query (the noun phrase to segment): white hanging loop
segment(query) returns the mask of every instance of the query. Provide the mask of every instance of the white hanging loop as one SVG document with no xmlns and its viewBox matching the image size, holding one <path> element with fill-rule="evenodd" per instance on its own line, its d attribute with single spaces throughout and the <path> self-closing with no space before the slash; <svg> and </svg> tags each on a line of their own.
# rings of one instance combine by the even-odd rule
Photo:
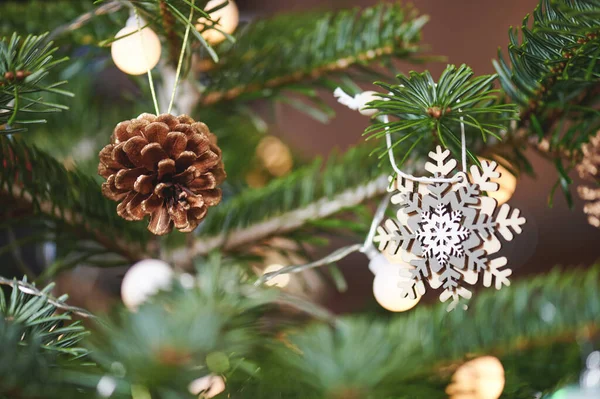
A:
<svg viewBox="0 0 600 399">
<path fill-rule="evenodd" d="M 420 183 L 456 183 L 462 181 L 463 177 L 461 175 L 457 175 L 451 178 L 419 177 L 403 172 L 397 165 L 393 151 L 391 135 L 389 132 L 389 126 L 385 126 L 386 136 L 386 143 L 390 163 L 395 172 L 401 177 L 405 179 Z M 369 115 L 366 111 L 373 111 L 370 115 L 374 115 L 377 110 L 364 110 L 368 102 L 376 99 L 373 92 L 366 92 L 360 93 L 353 97 L 344 92 L 341 88 L 337 87 L 334 92 L 334 95 L 341 104 L 345 105 L 351 109 L 360 111 L 363 114 Z M 461 143 L 462 171 L 467 174 L 466 140 L 465 129 L 462 115 L 461 118 Z M 389 125 L 389 119 L 388 115 L 384 115 L 379 118 L 384 123 Z"/>
</svg>

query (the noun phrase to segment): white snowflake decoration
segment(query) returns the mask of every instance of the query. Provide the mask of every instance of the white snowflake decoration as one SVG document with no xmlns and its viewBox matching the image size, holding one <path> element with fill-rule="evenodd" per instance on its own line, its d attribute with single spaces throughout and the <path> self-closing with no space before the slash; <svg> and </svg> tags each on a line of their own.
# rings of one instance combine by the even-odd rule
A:
<svg viewBox="0 0 600 399">
<path fill-rule="evenodd" d="M 499 190 L 498 184 L 490 181 L 500 177 L 500 173 L 496 171 L 497 163 L 483 160 L 480 169 L 475 165 L 470 168 L 470 177 L 461 171 L 456 174 L 461 180 L 457 183 L 435 183 L 415 185 L 413 181 L 399 178 L 394 188 L 396 192 L 391 199 L 392 203 L 400 206 L 396 219 L 387 219 L 383 226 L 378 227 L 376 239 L 380 251 L 386 251 L 392 255 L 399 254 L 412 278 L 401 287 L 404 297 L 414 298 L 425 293 L 425 280 L 434 290 L 442 286 L 441 301 L 452 300 L 447 310 L 454 309 L 461 298 L 470 299 L 471 293 L 464 285 L 474 285 L 482 275 L 484 285 L 490 287 L 494 281 L 496 289 L 510 285 L 508 278 L 513 272 L 505 267 L 507 263 L 506 257 L 493 257 L 501 248 L 500 236 L 507 241 L 513 240 L 513 233 L 520 234 L 525 220 L 518 209 L 511 210 L 507 203 L 499 207 L 495 199 L 481 195 L 481 191 L 492 192 Z M 425 169 L 437 178 L 449 178 L 458 163 L 449 157 L 451 152 L 438 147 L 428 155 L 434 162 L 426 162 Z"/>
<path fill-rule="evenodd" d="M 424 259 L 435 258 L 441 266 L 445 266 L 448 262 L 450 256 L 462 257 L 464 254 L 462 243 L 469 235 L 470 231 L 460 224 L 463 217 L 462 212 L 458 211 L 449 212 L 446 205 L 439 204 L 433 212 L 427 211 L 423 211 L 421 215 L 422 219 L 421 229 L 415 234 L 421 245 Z"/>
</svg>

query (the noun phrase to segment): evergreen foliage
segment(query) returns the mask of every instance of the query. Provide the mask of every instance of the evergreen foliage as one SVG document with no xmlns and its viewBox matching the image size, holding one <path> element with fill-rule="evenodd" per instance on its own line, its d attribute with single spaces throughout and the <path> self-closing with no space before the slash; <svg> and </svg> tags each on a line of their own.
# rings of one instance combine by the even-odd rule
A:
<svg viewBox="0 0 600 399">
<path fill-rule="evenodd" d="M 427 20 L 427 16 L 420 16 L 414 8 L 397 4 L 383 3 L 370 8 L 349 10 L 321 15 L 310 13 L 303 15 L 283 15 L 254 23 L 240 30 L 235 43 L 226 42 L 217 48 L 223 61 L 207 72 L 202 104 L 206 104 L 235 99 L 241 96 L 243 100 L 274 96 L 280 87 L 303 93 L 301 81 L 312 80 L 320 87 L 326 82 L 319 82 L 319 78 L 329 73 L 343 71 L 355 65 L 362 66 L 369 71 L 367 64 L 397 58 L 412 58 L 419 50 L 420 30 Z"/>
<path fill-rule="evenodd" d="M 0 41 L 0 123 L 3 127 L 0 131 L 3 134 L 22 132 L 24 128 L 15 127 L 23 124 L 44 123 L 45 119 L 33 119 L 39 114 L 61 111 L 67 108 L 63 105 L 44 101 L 43 97 L 37 97 L 38 93 L 55 93 L 63 95 L 71 95 L 70 93 L 58 88 L 67 82 L 48 83 L 44 81 L 48 75 L 50 69 L 67 60 L 63 59 L 54 59 L 53 54 L 59 49 L 50 42 L 46 42 L 46 35 L 36 36 L 29 35 L 24 40 L 15 33 L 10 38 L 6 38 Z"/>
<path fill-rule="evenodd" d="M 0 248 L 1 255 L 27 243 L 55 242 L 59 257 L 38 277 L 22 266 L 23 281 L 0 278 L 0 283 L 13 289 L 9 295 L 0 290 L 0 398 L 68 398 L 101 396 L 115 398 L 191 398 L 187 384 L 209 374 L 224 376 L 228 390 L 218 397 L 302 399 L 441 399 L 456 367 L 478 355 L 495 355 L 506 369 L 505 398 L 528 399 L 575 380 L 581 367 L 577 339 L 589 339 L 598 332 L 600 314 L 599 265 L 583 270 L 560 270 L 518 282 L 504 291 L 479 293 L 468 311 L 448 313 L 442 304 L 423 305 L 409 313 L 386 318 L 375 314 L 337 317 L 318 306 L 274 288 L 257 286 L 253 270 L 257 255 L 248 249 L 267 248 L 272 237 L 286 237 L 299 244 L 293 251 L 310 258 L 303 244 L 321 244 L 325 234 L 364 236 L 372 213 L 362 204 L 385 193 L 391 169 L 381 163 L 384 136 L 388 127 L 405 171 L 422 169 L 421 159 L 436 143 L 448 147 L 459 157 L 461 121 L 465 123 L 470 162 L 477 163 L 476 155 L 503 156 L 517 169 L 533 172 L 524 151 L 532 146 L 556 164 L 561 188 L 568 194 L 569 170 L 582 158 L 581 146 L 598 130 L 600 0 L 543 0 L 519 30 L 510 30 L 507 58 L 500 53 L 495 75 L 475 76 L 468 66 L 448 66 L 436 82 L 429 72 L 400 74 L 390 83 L 395 60 L 420 61 L 422 25 L 428 20 L 410 6 L 394 3 L 324 14 L 294 14 L 258 19 L 240 27 L 231 38 L 212 48 L 194 26 L 198 17 L 208 17 L 205 0 L 58 1 L 0 4 L 0 161 L 1 229 L 30 224 L 34 233 Z M 106 49 L 133 9 L 162 37 L 169 55 L 153 74 L 167 78 L 182 47 L 189 50 L 183 66 L 185 81 L 198 97 L 190 109 L 218 135 L 229 177 L 222 204 L 210 212 L 196 234 L 174 234 L 160 241 L 149 236 L 143 223 L 126 222 L 116 215 L 115 204 L 102 196 L 98 179 L 83 155 L 78 166 L 64 161 L 78 142 L 101 147 L 119 121 L 133 118 L 149 105 L 148 86 L 143 78 L 123 79 L 129 86 L 108 113 L 105 101 L 91 101 L 95 87 L 85 82 L 107 68 Z M 254 99 L 287 103 L 322 121 L 334 116 L 317 89 L 360 91 L 356 83 L 375 80 L 384 93 L 369 106 L 379 111 L 365 135 L 370 140 L 345 152 L 309 162 L 296 158 L 296 169 L 257 188 L 249 188 L 244 180 L 260 140 L 269 133 L 268 124 L 248 107 Z M 64 270 L 82 265 L 105 267 L 126 265 L 158 254 L 180 268 L 196 264 L 196 276 L 178 274 L 170 290 L 156 295 L 134 312 L 120 308 L 97 318 L 50 295 L 54 285 L 39 290 L 27 281 L 51 279 Z M 78 322 L 70 321 L 73 315 L 89 318 L 91 334 Z M 344 286 L 343 279 L 333 267 L 330 272 L 339 288 Z M 21 135 L 26 124 L 48 122 Z M 66 76 L 76 97 L 62 89 Z M 194 40 L 181 42 L 188 27 Z M 387 124 L 375 118 L 383 114 L 392 117 Z M 78 61 L 65 61 L 74 54 L 81 55 Z"/>
<path fill-rule="evenodd" d="M 523 134 L 534 141 L 543 142 L 547 152 L 556 165 L 559 176 L 558 183 L 571 203 L 569 187 L 571 180 L 568 174 L 581 157 L 581 146 L 599 129 L 596 106 L 599 96 L 597 85 L 600 68 L 598 61 L 600 55 L 599 18 L 600 2 L 593 0 L 572 1 L 542 0 L 534 12 L 530 23 L 530 16 L 525 17 L 521 31 L 511 28 L 508 55 L 510 64 L 499 51 L 499 60 L 494 62 L 502 87 L 509 99 L 520 107 L 520 125 L 524 130 Z"/>
</svg>

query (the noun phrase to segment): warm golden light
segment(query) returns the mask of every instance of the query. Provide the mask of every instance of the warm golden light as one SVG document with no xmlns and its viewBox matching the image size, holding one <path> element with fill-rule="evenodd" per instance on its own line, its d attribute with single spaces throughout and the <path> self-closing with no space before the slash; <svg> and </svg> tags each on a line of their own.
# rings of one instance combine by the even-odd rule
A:
<svg viewBox="0 0 600 399">
<path fill-rule="evenodd" d="M 138 32 L 137 23 L 128 22 L 128 25 L 117 33 L 116 38 L 121 38 L 112 43 L 111 48 L 111 52 L 112 58 L 116 66 L 122 71 L 131 75 L 140 75 L 155 67 L 159 63 L 161 52 L 161 44 L 159 38 L 153 30 L 147 27 Z"/>
<path fill-rule="evenodd" d="M 501 396 L 505 383 L 504 369 L 501 363 L 497 358 L 490 356 L 483 356 L 467 362 L 458 368 L 453 376 L 451 384 L 447 387 L 446 392 L 449 396 L 449 399 L 497 399 Z"/>
<path fill-rule="evenodd" d="M 402 297 L 400 284 L 411 278 L 400 274 L 400 268 L 396 265 L 386 265 L 388 266 L 379 268 L 375 276 L 373 283 L 373 292 L 376 300 L 382 307 L 392 312 L 403 312 L 409 310 L 415 306 L 421 299 L 420 295 L 413 299 Z"/>
<path fill-rule="evenodd" d="M 492 192 L 487 193 L 489 197 L 496 199 L 499 205 L 507 202 L 511 198 L 515 191 L 517 182 L 517 178 L 504 167 L 496 161 L 498 164 L 496 171 L 500 173 L 500 177 L 495 179 L 490 180 L 500 185 L 498 191 Z M 488 159 L 479 157 L 480 161 Z"/>
<path fill-rule="evenodd" d="M 287 145 L 284 144 L 279 138 L 272 136 L 265 136 L 259 143 L 256 150 L 257 155 L 268 172 L 277 177 L 285 175 L 292 169 L 293 163 L 292 155 Z"/>
<path fill-rule="evenodd" d="M 215 21 L 215 28 L 209 28 L 201 33 L 204 38 L 211 44 L 217 44 L 224 40 L 226 37 L 222 32 L 228 34 L 232 34 L 238 26 L 239 20 L 239 11 L 237 6 L 233 0 L 229 0 L 227 5 L 209 14 L 212 20 Z M 210 10 L 223 4 L 226 0 L 210 0 L 204 8 L 206 10 Z M 199 18 L 196 27 L 197 30 L 201 30 L 205 28 L 207 22 L 207 18 Z"/>
<path fill-rule="evenodd" d="M 290 274 L 281 274 L 267 281 L 265 284 L 269 286 L 276 286 L 282 288 L 286 287 L 290 281 Z M 273 264 L 264 269 L 263 274 L 264 274 L 280 271 L 284 266 L 277 264 Z"/>
</svg>

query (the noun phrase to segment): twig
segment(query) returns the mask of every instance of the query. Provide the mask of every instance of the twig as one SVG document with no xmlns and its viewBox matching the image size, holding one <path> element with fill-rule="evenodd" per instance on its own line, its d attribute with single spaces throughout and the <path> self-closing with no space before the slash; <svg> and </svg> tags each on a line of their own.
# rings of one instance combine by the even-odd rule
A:
<svg viewBox="0 0 600 399">
<path fill-rule="evenodd" d="M 121 239 L 109 236 L 97 229 L 92 227 L 89 223 L 85 221 L 83 216 L 68 210 L 61 212 L 50 201 L 36 201 L 39 207 L 40 212 L 59 219 L 69 225 L 76 228 L 82 226 L 85 233 L 91 235 L 96 241 L 109 250 L 119 254 L 129 261 L 133 263 L 150 256 L 142 250 L 139 246 L 128 243 Z M 34 202 L 31 194 L 21 187 L 17 185 L 13 185 L 12 190 L 1 189 L 0 193 L 16 198 L 28 204 L 32 207 Z"/>
<path fill-rule="evenodd" d="M 78 307 L 70 306 L 58 299 L 41 291 L 33 285 L 22 281 L 12 280 L 0 277 L 0 285 L 5 285 L 13 287 L 13 289 L 17 289 L 26 294 L 39 297 L 43 297 L 49 303 L 57 308 L 77 315 L 84 318 L 95 318 L 96 316 L 84 309 Z"/>
<path fill-rule="evenodd" d="M 185 264 L 198 255 L 204 255 L 217 248 L 223 251 L 230 250 L 259 240 L 275 234 L 281 234 L 299 228 L 308 221 L 327 217 L 345 208 L 357 205 L 368 199 L 381 194 L 385 192 L 389 184 L 387 175 L 383 175 L 365 185 L 345 191 L 331 198 L 323 198 L 304 208 L 289 212 L 282 215 L 250 226 L 246 228 L 235 230 L 229 233 L 223 233 L 206 239 L 199 237 L 190 249 L 180 249 L 168 254 L 168 260 L 174 264 Z"/>
<path fill-rule="evenodd" d="M 80 28 L 84 25 L 91 21 L 94 17 L 115 12 L 122 8 L 121 2 L 115 0 L 103 5 L 98 7 L 93 10 L 83 14 L 71 22 L 65 25 L 60 26 L 53 30 L 48 37 L 48 40 L 52 40 L 66 32 L 75 30 Z"/>
<path fill-rule="evenodd" d="M 252 84 L 239 86 L 228 90 L 218 91 L 210 91 L 201 99 L 200 104 L 204 106 L 211 105 L 221 101 L 234 99 L 242 94 L 257 91 L 265 88 L 272 88 L 295 82 L 309 78 L 314 80 L 327 73 L 347 69 L 354 64 L 361 62 L 370 62 L 377 58 L 387 55 L 390 55 L 401 48 L 391 46 L 388 46 L 376 49 L 373 49 L 355 56 L 351 56 L 339 59 L 334 62 L 312 69 L 308 72 L 303 70 L 284 76 L 273 78 L 262 84 Z M 418 48 L 416 45 L 403 47 L 404 50 L 413 50 Z M 204 64 L 205 69 L 207 64 Z"/>
<path fill-rule="evenodd" d="M 35 276 L 35 274 L 31 268 L 27 264 L 23 259 L 21 254 L 19 250 L 19 246 L 16 237 L 12 228 L 8 227 L 6 230 L 9 238 L 10 244 L 10 252 L 14 260 L 19 268 L 28 278 L 33 279 Z"/>
<path fill-rule="evenodd" d="M 177 55 L 180 50 L 179 45 L 178 38 L 176 33 L 174 29 L 175 20 L 172 14 L 169 10 L 167 4 L 165 0 L 160 0 L 159 3 L 160 14 L 161 16 L 163 28 L 165 32 L 166 37 L 169 48 L 169 57 L 170 61 L 173 65 L 177 64 L 178 59 Z"/>
</svg>

